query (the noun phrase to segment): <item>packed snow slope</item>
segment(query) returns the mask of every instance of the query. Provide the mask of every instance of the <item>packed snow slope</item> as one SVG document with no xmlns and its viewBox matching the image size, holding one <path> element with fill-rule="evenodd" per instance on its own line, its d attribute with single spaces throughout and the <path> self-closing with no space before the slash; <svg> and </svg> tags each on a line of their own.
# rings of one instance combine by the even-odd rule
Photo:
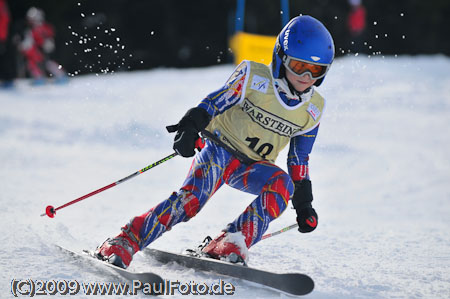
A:
<svg viewBox="0 0 450 299">
<path fill-rule="evenodd" d="M 301 272 L 309 275 L 316 281 L 316 288 L 307 298 L 448 298 L 450 294 L 450 133 L 450 58 L 439 56 L 349 57 L 337 59 L 319 90 L 327 100 L 327 105 L 310 162 L 315 207 L 319 216 L 319 228 L 309 235 L 292 230 L 262 241 L 250 249 L 250 265 L 275 272 Z M 197 104 L 205 95 L 221 86 L 232 72 L 232 65 L 196 69 L 163 69 L 141 72 L 89 75 L 71 78 L 68 84 L 32 87 L 27 80 L 18 81 L 15 90 L 0 91 L 0 230 L 1 297 L 12 297 L 10 289 L 12 279 L 99 281 L 116 281 L 116 277 L 72 260 L 54 247 L 56 243 L 76 250 L 93 249 L 108 237 L 114 236 L 131 217 L 144 213 L 180 187 L 192 160 L 177 157 L 123 184 L 59 211 L 54 219 L 40 216 L 48 205 L 58 206 L 129 175 L 171 153 L 173 136 L 166 132 L 165 126 L 176 123 L 189 108 Z M 195 218 L 179 225 L 153 243 L 153 247 L 178 252 L 198 244 L 207 235 L 215 236 L 249 204 L 253 197 L 224 185 Z M 131 266 L 131 270 L 152 270 L 168 279 L 182 282 L 213 283 L 223 279 L 236 285 L 236 298 L 270 298 L 286 296 L 247 282 L 170 265 L 162 266 L 138 253 Z M 295 222 L 295 210 L 289 209 L 270 225 L 269 231 L 278 230 Z M 286 150 L 276 163 L 286 170 Z"/>
</svg>

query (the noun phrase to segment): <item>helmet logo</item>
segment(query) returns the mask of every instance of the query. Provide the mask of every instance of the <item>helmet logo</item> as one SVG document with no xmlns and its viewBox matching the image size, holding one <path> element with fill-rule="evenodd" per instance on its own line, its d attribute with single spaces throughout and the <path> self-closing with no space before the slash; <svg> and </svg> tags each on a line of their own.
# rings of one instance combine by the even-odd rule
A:
<svg viewBox="0 0 450 299">
<path fill-rule="evenodd" d="M 319 61 L 320 59 L 320 57 L 315 56 L 311 56 L 311 59 L 314 61 Z"/>
<path fill-rule="evenodd" d="M 288 50 L 288 41 L 290 30 L 289 28 L 288 31 L 287 29 L 284 36 L 283 43 L 284 51 Z"/>
</svg>

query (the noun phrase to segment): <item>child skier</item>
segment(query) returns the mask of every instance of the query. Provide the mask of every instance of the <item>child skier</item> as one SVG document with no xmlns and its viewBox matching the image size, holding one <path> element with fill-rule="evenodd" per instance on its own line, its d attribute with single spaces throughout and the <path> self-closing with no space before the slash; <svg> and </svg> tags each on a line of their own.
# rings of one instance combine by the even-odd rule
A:
<svg viewBox="0 0 450 299">
<path fill-rule="evenodd" d="M 331 35 L 321 22 L 310 16 L 299 16 L 292 19 L 279 33 L 274 49 L 272 62 L 270 66 L 250 61 L 243 61 L 235 70 L 224 86 L 201 101 L 199 105 L 189 110 L 177 125 L 168 127 L 169 131 L 176 132 L 173 149 L 182 157 L 193 157 L 200 132 L 204 132 L 208 138 L 205 146 L 195 157 L 186 179 L 180 190 L 142 215 L 132 218 L 129 223 L 123 226 L 119 235 L 108 239 L 95 250 L 98 257 L 123 268 L 128 267 L 134 254 L 147 246 L 178 222 L 187 221 L 198 213 L 213 194 L 225 183 L 242 191 L 257 195 L 256 199 L 214 239 L 207 242 L 200 249 L 202 254 L 213 258 L 245 263 L 248 259 L 248 249 L 260 240 L 272 220 L 280 216 L 291 198 L 296 212 L 300 233 L 312 232 L 318 225 L 318 216 L 311 204 L 313 199 L 308 169 L 308 158 L 316 137 L 325 102 L 314 87 L 321 84 L 334 58 L 334 45 Z M 290 142 L 287 173 L 274 164 L 277 155 Z"/>
</svg>

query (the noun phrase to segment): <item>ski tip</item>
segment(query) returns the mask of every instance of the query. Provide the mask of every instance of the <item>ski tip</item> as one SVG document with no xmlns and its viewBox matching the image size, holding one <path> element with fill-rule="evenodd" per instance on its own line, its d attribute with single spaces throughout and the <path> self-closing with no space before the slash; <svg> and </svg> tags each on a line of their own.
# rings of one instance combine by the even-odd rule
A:
<svg viewBox="0 0 450 299">
<path fill-rule="evenodd" d="M 283 278 L 286 282 L 290 281 L 290 283 L 285 286 L 285 291 L 291 294 L 296 295 L 306 295 L 310 293 L 314 290 L 315 284 L 312 278 L 305 274 L 295 273 L 289 273 L 287 274 L 283 274 Z"/>
</svg>

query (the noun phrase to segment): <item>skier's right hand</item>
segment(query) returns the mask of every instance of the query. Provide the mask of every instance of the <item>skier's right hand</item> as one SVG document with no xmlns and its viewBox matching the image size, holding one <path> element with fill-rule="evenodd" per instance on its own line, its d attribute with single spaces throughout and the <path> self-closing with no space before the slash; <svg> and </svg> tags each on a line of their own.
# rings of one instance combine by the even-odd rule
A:
<svg viewBox="0 0 450 299">
<path fill-rule="evenodd" d="M 166 127 L 169 132 L 177 132 L 174 141 L 173 149 L 180 155 L 184 157 L 191 157 L 195 155 L 194 149 L 196 148 L 198 144 L 197 140 L 200 138 L 198 133 L 206 128 L 210 121 L 211 117 L 208 112 L 204 109 L 196 107 L 189 110 L 177 125 L 170 126 Z"/>
<path fill-rule="evenodd" d="M 199 136 L 197 132 L 191 128 L 187 128 L 185 129 L 179 129 L 176 134 L 174 141 L 173 148 L 177 153 L 183 157 L 191 157 L 195 155 L 195 150 L 194 152 L 196 140 L 200 137 Z"/>
</svg>

